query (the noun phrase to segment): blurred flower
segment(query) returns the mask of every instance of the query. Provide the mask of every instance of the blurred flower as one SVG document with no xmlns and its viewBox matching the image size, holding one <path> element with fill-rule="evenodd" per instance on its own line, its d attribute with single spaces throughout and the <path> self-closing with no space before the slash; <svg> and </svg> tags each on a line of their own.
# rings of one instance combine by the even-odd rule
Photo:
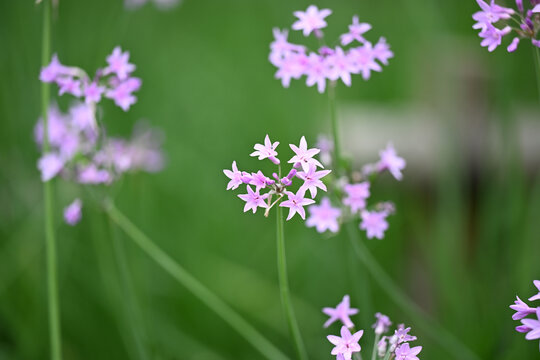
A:
<svg viewBox="0 0 540 360">
<path fill-rule="evenodd" d="M 54 177 L 61 171 L 64 165 L 63 161 L 58 154 L 53 153 L 49 153 L 43 155 L 38 161 L 38 168 L 41 173 L 41 180 L 44 182 L 51 180 Z"/>
<path fill-rule="evenodd" d="M 352 213 L 356 213 L 360 210 L 365 208 L 367 199 L 370 195 L 370 184 L 368 181 L 356 184 L 349 184 L 345 185 L 344 190 L 346 196 L 343 200 L 343 204 L 350 207 Z"/>
<path fill-rule="evenodd" d="M 353 21 L 351 25 L 349 25 L 349 32 L 341 35 L 341 45 L 347 45 L 355 40 L 361 43 L 367 42 L 362 35 L 368 31 L 373 27 L 367 23 L 359 23 L 359 19 L 357 15 L 353 16 Z"/>
<path fill-rule="evenodd" d="M 412 348 L 411 349 L 409 343 L 405 343 L 401 345 L 395 350 L 396 357 L 394 358 L 397 360 L 416 360 L 420 359 L 415 355 L 418 355 L 422 349 L 422 346 L 417 346 Z"/>
<path fill-rule="evenodd" d="M 386 148 L 380 152 L 380 160 L 377 165 L 378 171 L 382 171 L 387 170 L 398 180 L 402 180 L 402 175 L 401 171 L 405 168 L 406 164 L 405 160 L 397 155 L 397 153 L 392 144 L 388 144 Z"/>
<path fill-rule="evenodd" d="M 350 316 L 354 315 L 358 313 L 358 309 L 352 308 L 350 306 L 350 299 L 349 295 L 345 295 L 340 303 L 334 308 L 327 307 L 323 308 L 322 312 L 331 317 L 323 324 L 325 328 L 329 327 L 331 324 L 338 320 L 342 322 L 345 327 L 350 328 L 354 327 L 354 323 L 350 320 Z"/>
<path fill-rule="evenodd" d="M 388 228 L 388 223 L 385 218 L 389 215 L 386 212 L 362 211 L 361 216 L 362 220 L 359 228 L 366 231 L 368 239 L 374 238 L 383 239 L 384 233 Z"/>
<path fill-rule="evenodd" d="M 320 205 L 312 205 L 308 207 L 310 215 L 306 222 L 307 227 L 315 227 L 318 233 L 322 233 L 328 230 L 335 233 L 339 231 L 339 218 L 341 215 L 341 209 L 333 207 L 332 206 L 329 198 L 325 197 L 321 199 Z"/>
<path fill-rule="evenodd" d="M 119 80 L 123 80 L 127 79 L 130 74 L 136 69 L 135 65 L 129 63 L 129 51 L 122 52 L 121 48 L 118 46 L 113 49 L 113 53 L 106 58 L 108 65 L 104 70 L 104 74 L 108 75 L 112 73 L 116 74 Z"/>
<path fill-rule="evenodd" d="M 324 19 L 332 13 L 332 11 L 328 9 L 323 9 L 319 10 L 315 5 L 310 5 L 305 12 L 301 11 L 295 11 L 293 15 L 299 19 L 292 25 L 292 30 L 302 30 L 304 36 L 309 36 L 311 32 L 319 30 L 327 26 L 327 24 Z"/>
<path fill-rule="evenodd" d="M 66 223 L 72 226 L 77 224 L 81 219 L 82 215 L 82 204 L 81 200 L 77 198 L 68 206 L 64 209 L 64 219 Z"/>
<path fill-rule="evenodd" d="M 327 338 L 335 347 L 332 349 L 331 354 L 334 355 L 341 355 L 344 360 L 352 360 L 352 354 L 361 351 L 361 348 L 359 344 L 359 341 L 363 334 L 363 330 L 361 330 L 352 334 L 346 326 L 343 326 L 340 331 L 341 337 L 332 335 L 328 335 Z"/>
<path fill-rule="evenodd" d="M 385 315 L 380 313 L 376 313 L 375 316 L 376 317 L 376 321 L 373 325 L 374 330 L 375 334 L 381 335 L 382 334 L 387 332 L 392 323 L 389 318 L 389 317 Z"/>
</svg>

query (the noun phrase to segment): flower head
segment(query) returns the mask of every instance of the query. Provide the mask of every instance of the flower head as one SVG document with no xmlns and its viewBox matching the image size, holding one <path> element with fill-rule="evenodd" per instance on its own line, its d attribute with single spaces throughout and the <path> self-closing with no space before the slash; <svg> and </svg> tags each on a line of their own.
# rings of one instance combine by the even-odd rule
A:
<svg viewBox="0 0 540 360">
<path fill-rule="evenodd" d="M 82 204 L 81 200 L 77 198 L 68 206 L 64 209 L 64 219 L 66 223 L 72 226 L 77 224 L 80 220 L 82 216 Z"/>
<path fill-rule="evenodd" d="M 345 295 L 340 303 L 334 308 L 327 307 L 323 308 L 322 312 L 331 317 L 323 324 L 325 328 L 329 327 L 331 324 L 338 320 L 342 322 L 345 327 L 350 328 L 354 326 L 354 324 L 349 317 L 358 313 L 358 309 L 352 308 L 350 306 L 350 299 L 349 295 Z"/>
<path fill-rule="evenodd" d="M 361 347 L 358 343 L 363 334 L 363 329 L 353 334 L 349 330 L 346 326 L 342 326 L 340 333 L 341 336 L 328 335 L 327 338 L 335 347 L 332 349 L 331 354 L 334 355 L 341 355 L 344 360 L 351 360 L 352 354 L 361 351 Z"/>
<path fill-rule="evenodd" d="M 293 15 L 299 19 L 292 25 L 292 30 L 302 30 L 304 36 L 309 36 L 311 32 L 315 31 L 317 35 L 317 31 L 327 26 L 327 24 L 324 19 L 332 13 L 332 11 L 328 9 L 323 9 L 319 10 L 316 5 L 310 5 L 305 12 L 301 11 L 295 11 Z"/>
<path fill-rule="evenodd" d="M 341 209 L 332 206 L 329 198 L 325 197 L 321 200 L 320 205 L 311 205 L 308 209 L 310 215 L 306 222 L 307 227 L 315 227 L 318 233 L 322 233 L 328 230 L 335 233 L 339 230 L 339 218 L 341 215 Z"/>
</svg>

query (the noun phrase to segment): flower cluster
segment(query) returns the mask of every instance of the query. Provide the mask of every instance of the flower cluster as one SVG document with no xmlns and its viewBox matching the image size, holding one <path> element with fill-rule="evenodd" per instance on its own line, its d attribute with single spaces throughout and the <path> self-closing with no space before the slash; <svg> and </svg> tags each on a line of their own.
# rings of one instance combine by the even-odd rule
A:
<svg viewBox="0 0 540 360">
<path fill-rule="evenodd" d="M 480 31 L 479 35 L 482 39 L 481 46 L 486 47 L 491 52 L 495 50 L 502 42 L 502 38 L 510 33 L 514 32 L 515 36 L 507 47 L 507 52 L 514 52 L 517 48 L 521 39 L 530 39 L 534 46 L 540 47 L 540 40 L 536 39 L 537 34 L 540 27 L 540 3 L 536 0 L 530 0 L 532 9 L 526 9 L 522 0 L 516 0 L 517 11 L 511 8 L 504 7 L 496 4 L 494 0 L 489 3 L 482 0 L 476 0 L 481 10 L 473 14 L 473 18 L 476 22 L 472 27 Z M 520 27 L 515 27 L 516 22 Z"/>
<path fill-rule="evenodd" d="M 135 65 L 129 63 L 129 52 L 122 52 L 121 47 L 116 47 L 110 55 L 106 59 L 108 64 L 105 68 L 101 68 L 97 70 L 93 78 L 90 78 L 85 71 L 77 67 L 66 66 L 60 63 L 56 54 L 52 58 L 51 63 L 42 69 L 40 75 L 40 81 L 49 83 L 54 82 L 59 86 L 59 96 L 68 93 L 78 98 L 83 98 L 87 104 L 96 104 L 100 102 L 103 96 L 111 99 L 126 112 L 138 99 L 132 94 L 140 88 L 142 83 L 141 79 L 130 76 L 135 69 Z"/>
<path fill-rule="evenodd" d="M 375 174 L 386 170 L 392 174 L 396 180 L 402 180 L 402 171 L 406 165 L 405 160 L 398 156 L 391 143 L 386 148 L 380 152 L 380 160 L 373 164 L 365 165 L 361 172 L 337 180 L 333 187 L 335 197 L 340 204 L 339 207 L 333 206 L 329 197 L 323 197 L 319 204 L 311 205 L 308 209 L 310 215 L 306 222 L 307 227 L 315 227 L 317 231 L 321 233 L 327 231 L 335 233 L 339 230 L 340 223 L 360 217 L 360 229 L 365 230 L 368 238 L 382 239 L 388 227 L 387 217 L 394 212 L 393 204 L 386 202 L 369 207 L 367 202 L 370 195 L 371 180 Z M 316 146 L 326 149 L 321 154 L 321 159 L 332 159 L 332 146 L 328 139 L 321 137 L 322 144 Z"/>
<path fill-rule="evenodd" d="M 393 335 L 389 336 L 382 336 L 388 332 L 392 323 L 389 317 L 380 313 L 375 314 L 376 321 L 372 327 L 378 341 L 377 346 L 373 351 L 373 358 L 382 358 L 386 359 L 393 358 L 397 360 L 418 360 L 417 355 L 421 352 L 422 346 L 410 347 L 409 342 L 416 340 L 416 337 L 408 334 L 411 328 L 406 328 L 403 324 L 399 324 Z M 336 321 L 340 321 L 342 325 L 340 332 L 340 336 L 330 335 L 326 337 L 335 347 L 331 350 L 331 354 L 336 356 L 336 360 L 350 360 L 353 354 L 362 351 L 359 342 L 363 334 L 363 330 L 358 331 L 354 331 L 355 325 L 349 317 L 358 313 L 358 309 L 350 308 L 350 297 L 346 294 L 340 303 L 334 308 L 327 307 L 323 308 L 322 312 L 330 317 L 323 326 L 326 328 Z"/>
<path fill-rule="evenodd" d="M 305 137 L 301 137 L 299 147 L 293 144 L 289 145 L 295 155 L 288 162 L 293 166 L 286 176 L 281 176 L 281 165 L 276 149 L 280 142 L 272 142 L 267 134 L 263 144 L 258 144 L 254 146 L 255 151 L 249 155 L 261 160 L 268 159 L 278 167 L 278 173 L 274 172 L 271 178 L 265 175 L 261 170 L 251 173 L 239 170 L 235 160 L 232 164 L 232 170 L 222 170 L 230 180 L 227 186 L 227 190 L 236 189 L 244 183 L 247 187 L 247 194 L 237 195 L 245 201 L 244 212 L 252 210 L 254 214 L 259 207 L 266 209 L 265 215 L 267 216 L 270 209 L 277 204 L 281 207 L 289 207 L 288 221 L 297 213 L 305 220 L 305 206 L 313 203 L 319 189 L 326 191 L 326 185 L 320 180 L 331 172 L 328 170 L 317 170 L 323 166 L 314 156 L 319 153 L 321 149 L 313 148 L 309 149 Z M 302 181 L 296 193 L 289 190 L 293 184 L 295 178 Z M 269 191 L 261 195 L 260 191 L 264 189 Z M 311 195 L 311 199 L 306 197 L 306 191 Z M 276 200 L 272 202 L 273 196 L 277 196 Z"/>
<path fill-rule="evenodd" d="M 528 340 L 535 340 L 540 339 L 540 305 L 535 308 L 531 307 L 517 296 L 516 297 L 515 303 L 509 307 L 516 312 L 512 316 L 512 320 L 520 320 L 522 324 L 516 327 L 516 331 L 523 333 L 527 333 L 525 337 Z M 540 280 L 534 280 L 534 286 L 538 289 L 538 293 L 527 300 L 534 301 L 540 300 Z M 536 319 L 526 317 L 530 315 L 535 315 Z"/>
<path fill-rule="evenodd" d="M 351 86 L 351 74 L 361 74 L 364 80 L 369 80 L 372 71 L 382 72 L 382 65 L 388 65 L 388 60 L 394 56 L 385 39 L 381 37 L 375 45 L 364 38 L 364 34 L 371 29 L 371 25 L 367 23 L 360 23 L 358 17 L 354 16 L 348 32 L 340 36 L 340 45 L 333 48 L 324 45 L 316 51 L 312 51 L 304 46 L 288 42 L 288 30 L 273 29 L 274 41 L 270 44 L 271 51 L 269 57 L 270 62 L 278 68 L 275 77 L 281 80 L 283 87 L 289 87 L 291 79 L 299 79 L 305 75 L 307 86 L 317 85 L 317 89 L 321 94 L 325 91 L 327 79 L 334 82 L 340 79 L 346 85 Z M 319 10 L 316 6 L 310 5 L 305 12 L 297 11 L 293 13 L 298 19 L 292 26 L 292 30 L 301 30 L 306 37 L 312 34 L 324 43 L 322 29 L 328 25 L 324 19 L 332 13 L 328 8 Z"/>
</svg>

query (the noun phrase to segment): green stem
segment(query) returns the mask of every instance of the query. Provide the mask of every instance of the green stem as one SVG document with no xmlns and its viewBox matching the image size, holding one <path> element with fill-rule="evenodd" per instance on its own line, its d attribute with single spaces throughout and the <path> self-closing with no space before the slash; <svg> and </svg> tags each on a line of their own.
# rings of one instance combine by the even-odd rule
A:
<svg viewBox="0 0 540 360">
<path fill-rule="evenodd" d="M 339 129 L 339 125 L 337 117 L 337 111 L 335 91 L 336 86 L 335 82 L 331 82 L 328 87 L 329 109 L 330 116 L 332 128 L 332 132 L 334 145 L 334 167 L 339 174 L 341 167 L 341 146 Z"/>
<path fill-rule="evenodd" d="M 49 327 L 50 351 L 52 360 L 62 360 L 61 343 L 60 314 L 58 292 L 56 243 L 54 227 L 54 217 L 53 190 L 51 181 L 47 181 L 43 183 L 44 191 L 45 233 L 47 266 L 46 267 L 47 281 L 48 305 Z M 50 56 L 51 8 L 50 0 L 43 0 L 43 18 L 42 41 L 42 65 L 45 66 L 49 63 L 51 55 Z M 41 101 L 43 124 L 43 154 L 49 153 L 48 122 L 48 108 L 50 100 L 50 85 L 42 81 L 41 86 Z"/>
<path fill-rule="evenodd" d="M 539 99 L 540 99 L 540 50 L 537 46 L 533 46 L 534 50 L 533 49 L 534 53 L 533 55 L 535 64 L 535 70 L 537 87 Z"/>
<path fill-rule="evenodd" d="M 373 349 L 372 353 L 371 360 L 376 360 L 377 356 L 377 353 L 378 343 L 380 339 L 380 334 L 376 334 L 374 342 Z"/>
<path fill-rule="evenodd" d="M 386 356 L 385 354 L 384 360 L 389 360 L 391 355 L 393 354 L 391 353 L 393 352 L 387 351 Z"/>
<path fill-rule="evenodd" d="M 415 319 L 415 324 L 424 330 L 429 336 L 457 358 L 465 360 L 479 360 L 478 356 L 451 334 L 432 319 L 410 299 L 400 289 L 378 263 L 360 239 L 357 230 L 352 222 L 348 222 L 347 229 L 352 247 L 357 256 L 388 296 L 410 316 Z"/>
<path fill-rule="evenodd" d="M 279 205 L 277 208 L 276 223 L 277 256 L 278 268 L 278 274 L 281 298 L 282 303 L 289 329 L 294 342 L 296 351 L 299 359 L 302 360 L 307 360 L 307 355 L 295 316 L 291 301 L 289 288 L 288 284 L 288 280 L 286 260 L 283 217 L 282 209 Z"/>
<path fill-rule="evenodd" d="M 257 350 L 266 358 L 272 360 L 289 360 L 286 356 L 263 336 L 228 305 L 196 279 L 154 243 L 126 217 L 117 209 L 111 200 L 105 201 L 105 210 L 112 220 L 151 258 L 163 269 L 167 272 L 190 291 L 195 296 L 218 315 L 242 336 Z"/>
</svg>

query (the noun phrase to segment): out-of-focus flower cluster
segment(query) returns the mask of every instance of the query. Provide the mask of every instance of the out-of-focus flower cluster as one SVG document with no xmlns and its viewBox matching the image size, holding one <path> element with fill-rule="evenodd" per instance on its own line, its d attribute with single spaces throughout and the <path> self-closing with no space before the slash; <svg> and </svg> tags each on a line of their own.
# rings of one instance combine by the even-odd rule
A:
<svg viewBox="0 0 540 360">
<path fill-rule="evenodd" d="M 121 47 L 116 47 L 110 55 L 106 58 L 108 64 L 106 67 L 98 69 L 93 78 L 90 78 L 85 71 L 77 67 L 67 66 L 60 63 L 56 54 L 52 58 L 51 63 L 42 69 L 40 75 L 40 81 L 50 83 L 55 82 L 59 88 L 59 96 L 68 93 L 78 98 L 83 98 L 87 104 L 96 104 L 100 102 L 103 96 L 111 99 L 126 112 L 138 99 L 132 94 L 140 89 L 142 83 L 141 79 L 130 76 L 135 69 L 135 65 L 129 63 L 129 52 L 122 52 Z"/>
<path fill-rule="evenodd" d="M 419 360 L 417 356 L 423 348 L 420 346 L 410 347 L 409 342 L 417 340 L 415 336 L 409 335 L 410 327 L 406 328 L 403 324 L 399 325 L 392 335 L 385 335 L 389 330 L 392 323 L 389 317 L 380 313 L 375 314 L 376 322 L 372 325 L 376 338 L 378 339 L 377 348 L 373 349 L 375 358 L 380 359 L 413 360 Z M 364 332 L 363 330 L 355 331 L 355 325 L 349 317 L 358 313 L 358 309 L 350 308 L 350 297 L 346 294 L 342 300 L 335 308 L 327 307 L 323 308 L 322 312 L 330 317 L 325 323 L 325 329 L 338 320 L 342 325 L 340 332 L 340 336 L 328 335 L 327 338 L 334 346 L 330 353 L 336 356 L 336 360 L 351 360 L 354 353 L 361 352 L 361 347 L 359 342 Z"/>
<path fill-rule="evenodd" d="M 387 217 L 394 212 L 394 205 L 389 202 L 382 202 L 368 207 L 368 200 L 371 194 L 370 187 L 377 174 L 383 171 L 389 171 L 396 180 L 402 180 L 402 171 L 406 165 L 405 160 L 398 156 L 391 143 L 386 148 L 380 152 L 380 158 L 378 162 L 365 165 L 361 172 L 352 172 L 348 175 L 335 179 L 329 186 L 331 190 L 332 199 L 340 205 L 333 206 L 330 197 L 323 197 L 319 204 L 311 205 L 308 209 L 310 215 L 305 223 L 309 227 L 314 227 L 320 233 L 327 231 L 335 233 L 339 231 L 340 224 L 348 221 L 352 221 L 358 217 L 360 218 L 360 228 L 366 232 L 368 238 L 382 239 L 388 227 Z M 320 158 L 324 159 L 323 164 L 327 166 L 331 163 L 333 147 L 332 143 L 326 136 L 320 136 L 317 147 L 321 149 Z"/>
<path fill-rule="evenodd" d="M 298 19 L 292 26 L 292 30 L 301 30 L 306 38 L 312 34 L 319 39 L 321 46 L 317 51 L 312 51 L 305 46 L 288 42 L 288 30 L 273 29 L 274 40 L 270 45 L 271 52 L 269 58 L 270 62 L 278 68 L 275 77 L 281 80 L 283 87 L 289 87 L 291 79 L 299 79 L 305 75 L 307 87 L 317 85 L 317 89 L 321 94 L 325 91 L 327 79 L 334 82 L 341 79 L 346 86 L 351 86 L 351 74 L 361 74 L 364 80 L 369 80 L 372 71 L 382 72 L 382 65 L 388 65 L 388 60 L 394 56 L 385 38 L 381 37 L 375 45 L 364 38 L 364 34 L 372 28 L 371 24 L 359 22 L 359 17 L 354 16 L 348 32 L 340 35 L 340 45 L 334 47 L 324 46 L 324 36 L 322 31 L 327 25 L 325 18 L 332 13 L 329 9 L 319 9 L 312 4 L 304 11 L 295 11 L 294 16 Z"/>
<path fill-rule="evenodd" d="M 522 324 L 516 327 L 516 331 L 522 333 L 526 333 L 525 338 L 528 340 L 536 340 L 540 339 L 540 306 L 535 307 L 531 307 L 517 296 L 516 297 L 515 303 L 509 307 L 516 312 L 512 316 L 512 320 L 520 320 Z M 540 300 L 540 280 L 534 280 L 534 284 L 538 291 L 539 292 L 528 299 L 530 301 L 536 301 Z M 534 318 L 528 318 L 529 315 L 533 315 Z"/>
<path fill-rule="evenodd" d="M 313 203 L 319 189 L 326 191 L 326 185 L 320 180 L 331 172 L 328 170 L 317 170 L 323 166 L 315 157 L 321 150 L 313 147 L 309 150 L 305 137 L 301 137 L 299 147 L 293 144 L 289 145 L 295 155 L 287 162 L 293 165 L 285 177 L 281 175 L 281 165 L 276 149 L 280 142 L 272 142 L 267 134 L 263 144 L 258 144 L 254 146 L 255 151 L 249 154 L 261 160 L 268 159 L 277 166 L 278 171 L 273 173 L 271 178 L 267 176 L 260 170 L 251 173 L 239 170 L 235 160 L 232 164 L 232 170 L 222 170 L 230 180 L 227 186 L 227 190 L 236 189 L 241 185 L 246 184 L 247 194 L 237 195 L 245 201 L 244 212 L 252 210 L 254 214 L 259 207 L 266 209 L 265 215 L 267 216 L 270 209 L 275 205 L 289 208 L 288 221 L 297 213 L 305 220 L 305 206 Z M 301 184 L 296 192 L 290 191 L 295 179 L 301 180 Z M 311 199 L 305 196 L 308 191 Z M 268 191 L 261 194 L 261 190 Z"/>
<path fill-rule="evenodd" d="M 523 0 L 516 0 L 516 10 L 498 5 L 492 0 L 489 4 L 482 0 L 476 0 L 481 10 L 473 14 L 473 18 L 476 22 L 472 27 L 480 31 L 479 35 L 482 39 L 481 46 L 487 47 L 488 51 L 492 52 L 501 44 L 504 36 L 514 33 L 514 37 L 507 47 L 507 52 L 514 52 L 517 48 L 521 39 L 530 39 L 534 46 L 540 47 L 540 40 L 536 39 L 540 25 L 540 1 L 536 0 L 530 0 L 531 8 L 527 9 L 523 3 Z"/>
</svg>

